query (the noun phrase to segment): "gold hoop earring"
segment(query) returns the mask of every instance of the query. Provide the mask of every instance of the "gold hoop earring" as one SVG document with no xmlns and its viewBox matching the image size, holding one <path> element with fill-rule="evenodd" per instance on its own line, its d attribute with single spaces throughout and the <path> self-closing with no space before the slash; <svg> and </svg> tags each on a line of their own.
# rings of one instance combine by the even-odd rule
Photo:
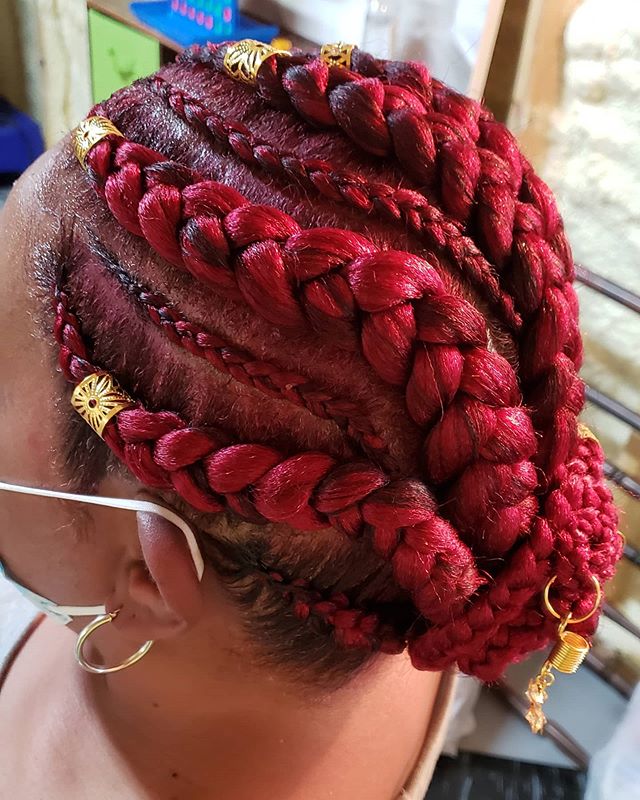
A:
<svg viewBox="0 0 640 800">
<path fill-rule="evenodd" d="M 98 674 L 112 673 L 125 669 L 129 667 L 141 659 L 150 649 L 154 642 L 150 640 L 143 645 L 133 654 L 126 659 L 121 664 L 110 667 L 106 667 L 95 665 L 87 661 L 83 653 L 83 647 L 90 635 L 96 630 L 103 625 L 112 622 L 118 614 L 121 609 L 98 616 L 83 629 L 79 635 L 75 647 L 75 653 L 77 661 L 82 668 L 91 673 Z"/>
</svg>

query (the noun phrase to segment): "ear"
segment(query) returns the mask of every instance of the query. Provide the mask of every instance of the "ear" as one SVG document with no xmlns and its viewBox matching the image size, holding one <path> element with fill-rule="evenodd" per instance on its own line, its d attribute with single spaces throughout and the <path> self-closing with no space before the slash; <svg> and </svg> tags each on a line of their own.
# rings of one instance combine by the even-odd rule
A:
<svg viewBox="0 0 640 800">
<path fill-rule="evenodd" d="M 136 511 L 138 537 L 144 561 L 137 560 L 129 566 L 127 578 L 127 592 L 131 601 L 128 609 L 126 604 L 122 614 L 118 616 L 116 626 L 123 630 L 144 626 L 144 635 L 151 639 L 167 638 L 182 632 L 196 623 L 201 617 L 203 610 L 203 599 L 202 588 L 183 532 L 168 520 L 155 513 Z"/>
</svg>

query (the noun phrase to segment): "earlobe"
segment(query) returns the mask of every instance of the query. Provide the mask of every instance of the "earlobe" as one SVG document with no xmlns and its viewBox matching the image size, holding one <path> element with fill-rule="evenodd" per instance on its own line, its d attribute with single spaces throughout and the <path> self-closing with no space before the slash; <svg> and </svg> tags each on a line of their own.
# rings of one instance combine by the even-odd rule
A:
<svg viewBox="0 0 640 800">
<path fill-rule="evenodd" d="M 158 619 L 163 618 L 168 626 L 186 627 L 195 623 L 201 616 L 203 609 L 203 600 L 201 586 L 187 542 L 183 533 L 178 527 L 158 514 L 144 511 L 137 511 L 137 530 L 143 556 L 147 569 L 141 564 L 139 573 L 131 575 L 131 591 Z"/>
</svg>

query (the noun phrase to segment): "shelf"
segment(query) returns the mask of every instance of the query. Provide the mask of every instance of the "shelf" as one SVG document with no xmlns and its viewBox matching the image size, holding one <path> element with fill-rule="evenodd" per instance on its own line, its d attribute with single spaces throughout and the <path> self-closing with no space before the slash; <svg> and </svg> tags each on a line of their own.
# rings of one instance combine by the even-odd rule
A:
<svg viewBox="0 0 640 800">
<path fill-rule="evenodd" d="M 112 18 L 140 32 L 155 38 L 161 45 L 174 53 L 178 53 L 183 49 L 181 45 L 153 29 L 143 25 L 129 9 L 129 0 L 87 0 L 87 7 Z M 283 30 L 280 35 L 291 40 L 295 46 L 305 50 L 318 49 L 318 44 Z"/>
</svg>

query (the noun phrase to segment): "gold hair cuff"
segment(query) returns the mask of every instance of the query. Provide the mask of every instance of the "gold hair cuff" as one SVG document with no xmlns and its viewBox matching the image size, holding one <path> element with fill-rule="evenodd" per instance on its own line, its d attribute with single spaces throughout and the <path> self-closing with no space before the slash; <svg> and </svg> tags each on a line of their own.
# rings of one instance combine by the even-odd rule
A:
<svg viewBox="0 0 640 800">
<path fill-rule="evenodd" d="M 530 704 L 525 717 L 529 723 L 533 733 L 542 733 L 547 720 L 542 707 L 548 696 L 547 690 L 556 680 L 551 670 L 555 669 L 561 673 L 572 674 L 576 672 L 589 652 L 591 645 L 585 637 L 566 630 L 568 625 L 584 622 L 596 612 L 602 599 L 602 590 L 596 575 L 591 575 L 596 592 L 591 610 L 583 616 L 574 618 L 570 612 L 563 618 L 552 605 L 549 598 L 549 591 L 557 576 L 550 579 L 546 585 L 543 594 L 545 607 L 556 618 L 560 620 L 557 633 L 558 637 L 557 641 L 536 677 L 530 680 L 525 694 Z"/>
<path fill-rule="evenodd" d="M 320 58 L 329 66 L 339 66 L 347 69 L 351 69 L 351 56 L 355 45 L 341 42 L 336 43 L 323 44 L 320 51 Z"/>
<path fill-rule="evenodd" d="M 84 119 L 75 129 L 73 135 L 73 144 L 75 154 L 82 167 L 86 169 L 86 158 L 90 150 L 103 139 L 109 135 L 115 135 L 124 138 L 122 134 L 109 119 L 101 116 L 94 116 Z"/>
<path fill-rule="evenodd" d="M 258 72 L 264 61 L 274 55 L 290 55 L 290 51 L 277 49 L 267 44 L 251 39 L 244 39 L 230 45 L 227 49 L 223 61 L 224 69 L 230 77 L 240 82 L 253 85 L 257 79 Z"/>
<path fill-rule="evenodd" d="M 135 405 L 135 401 L 119 387 L 110 374 L 103 372 L 91 374 L 82 380 L 75 388 L 72 394 L 71 402 L 74 408 L 93 429 L 98 435 L 102 437 L 104 429 L 109 420 L 121 411 Z"/>
</svg>

